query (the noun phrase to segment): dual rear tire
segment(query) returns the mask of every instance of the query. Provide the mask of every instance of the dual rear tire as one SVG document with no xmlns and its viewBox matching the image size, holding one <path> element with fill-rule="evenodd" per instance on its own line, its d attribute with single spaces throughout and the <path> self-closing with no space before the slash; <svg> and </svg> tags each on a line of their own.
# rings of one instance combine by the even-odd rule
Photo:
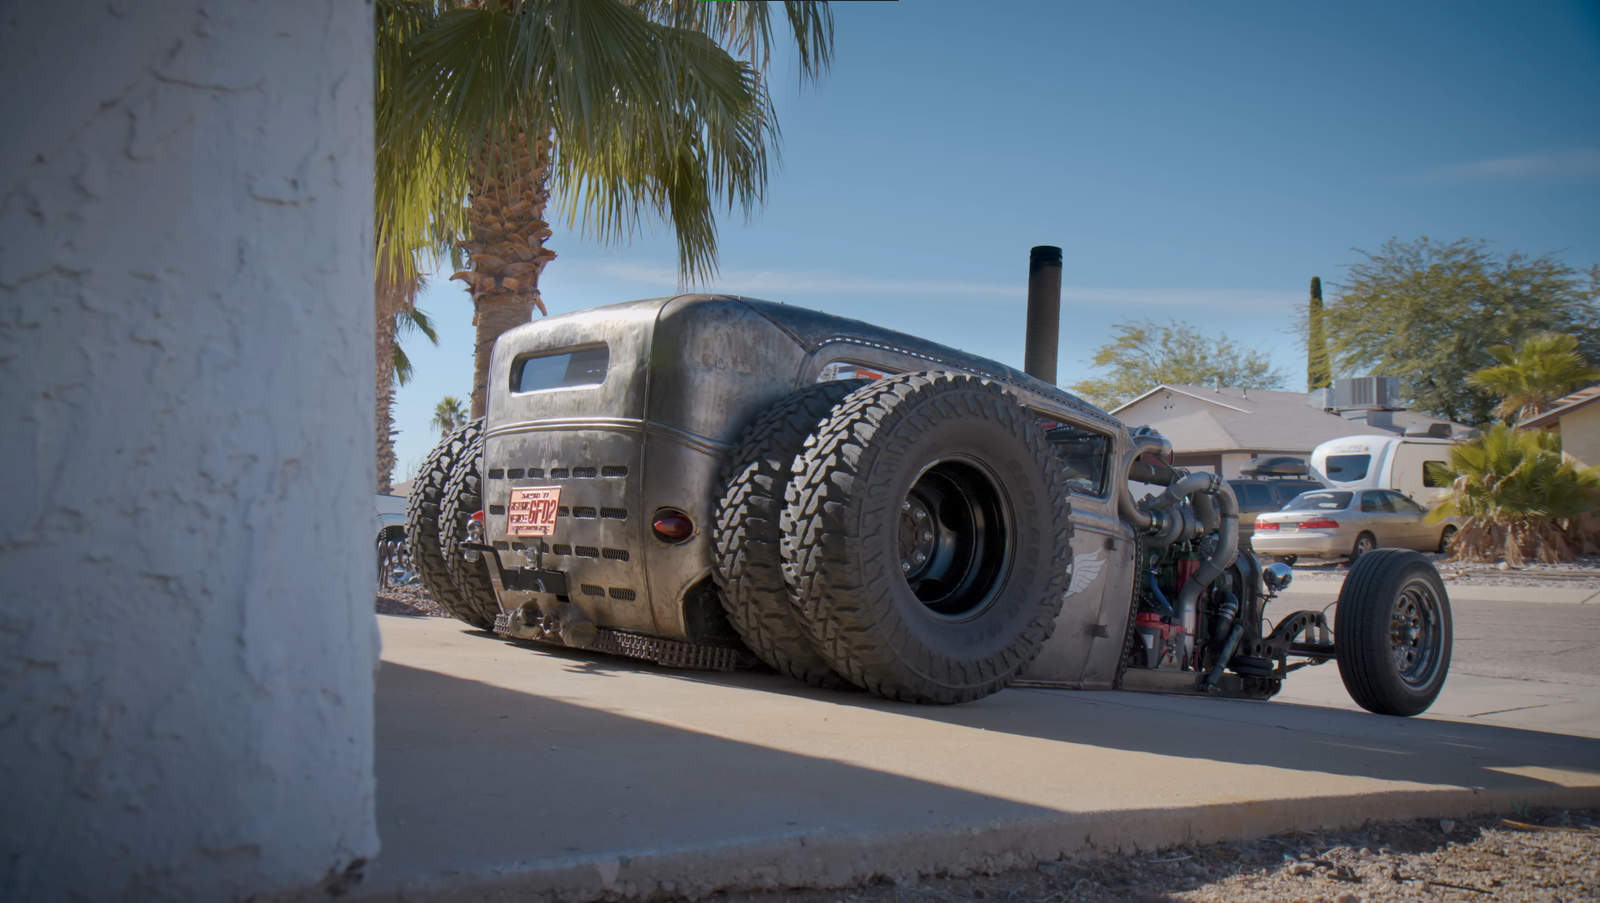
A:
<svg viewBox="0 0 1600 903">
<path fill-rule="evenodd" d="M 1050 636 L 1062 603 L 1071 556 L 1069 506 L 1059 469 L 1036 419 L 996 383 L 963 374 L 933 372 L 900 375 L 855 388 L 817 417 L 816 409 L 829 395 L 810 388 L 779 405 L 805 412 L 759 426 L 792 445 L 796 420 L 812 422 L 786 474 L 767 466 L 763 500 L 770 504 L 781 482 L 784 504 L 774 531 L 768 503 L 759 544 L 738 533 L 737 503 L 750 495 L 738 461 L 718 516 L 718 572 L 735 626 L 756 652 L 783 671 L 818 684 L 841 678 L 878 695 L 918 703 L 954 704 L 990 695 L 1020 675 Z M 774 624 L 781 628 L 782 646 L 771 642 Z M 760 444 L 759 435 L 747 434 L 746 444 Z"/>
</svg>

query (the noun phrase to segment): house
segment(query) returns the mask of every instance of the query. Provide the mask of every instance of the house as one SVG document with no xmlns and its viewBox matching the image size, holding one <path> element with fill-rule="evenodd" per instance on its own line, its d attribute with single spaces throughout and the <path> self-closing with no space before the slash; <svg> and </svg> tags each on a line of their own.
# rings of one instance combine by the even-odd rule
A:
<svg viewBox="0 0 1600 903">
<path fill-rule="evenodd" d="M 1553 409 L 1539 416 L 1523 421 L 1519 424 L 1522 428 L 1557 432 L 1561 435 L 1563 456 L 1583 466 L 1600 466 L 1600 386 L 1591 386 L 1558 399 Z"/>
<path fill-rule="evenodd" d="M 1434 424 L 1447 423 L 1452 433 L 1466 432 L 1468 427 L 1407 410 L 1348 411 L 1346 417 L 1323 409 L 1309 393 L 1184 385 L 1162 385 L 1110 412 L 1131 427 L 1150 425 L 1173 443 L 1175 465 L 1193 470 L 1206 468 L 1227 478 L 1240 477 L 1240 470 L 1258 457 L 1286 455 L 1309 459 L 1312 450 L 1323 442 L 1352 435 L 1401 434 L 1409 430 L 1424 430 Z"/>
</svg>

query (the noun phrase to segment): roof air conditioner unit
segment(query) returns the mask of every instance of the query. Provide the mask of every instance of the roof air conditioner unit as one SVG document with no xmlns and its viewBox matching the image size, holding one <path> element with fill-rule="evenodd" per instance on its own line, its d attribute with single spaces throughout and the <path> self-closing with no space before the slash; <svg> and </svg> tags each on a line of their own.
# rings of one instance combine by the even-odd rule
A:
<svg viewBox="0 0 1600 903">
<path fill-rule="evenodd" d="M 1441 438 L 1448 439 L 1452 437 L 1452 428 L 1449 423 L 1439 422 L 1424 424 L 1417 424 L 1407 428 L 1404 432 L 1404 436 L 1411 437 Z"/>
<path fill-rule="evenodd" d="M 1368 376 L 1357 378 L 1342 378 L 1333 380 L 1333 407 L 1340 410 L 1398 408 L 1399 381 L 1397 377 Z"/>
</svg>

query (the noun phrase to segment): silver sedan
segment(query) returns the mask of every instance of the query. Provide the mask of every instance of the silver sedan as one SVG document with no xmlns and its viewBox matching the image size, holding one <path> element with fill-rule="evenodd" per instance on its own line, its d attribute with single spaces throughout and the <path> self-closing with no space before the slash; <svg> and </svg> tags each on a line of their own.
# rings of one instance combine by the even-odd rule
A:
<svg viewBox="0 0 1600 903">
<path fill-rule="evenodd" d="M 1425 519 L 1426 510 L 1412 499 L 1392 490 L 1369 489 L 1365 490 L 1320 490 L 1302 493 L 1283 507 L 1280 511 L 1258 514 L 1252 539 L 1253 549 L 1292 564 L 1300 557 L 1324 559 L 1347 558 L 1352 560 L 1378 547 L 1413 549 L 1421 551 L 1442 551 L 1457 528 L 1451 523 L 1429 524 Z"/>
</svg>

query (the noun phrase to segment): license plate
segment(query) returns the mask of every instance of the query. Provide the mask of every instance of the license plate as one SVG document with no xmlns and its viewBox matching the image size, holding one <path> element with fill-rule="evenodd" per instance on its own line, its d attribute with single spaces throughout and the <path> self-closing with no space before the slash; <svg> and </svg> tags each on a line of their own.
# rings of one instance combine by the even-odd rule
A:
<svg viewBox="0 0 1600 903">
<path fill-rule="evenodd" d="M 540 487 L 536 488 L 516 488 L 512 490 L 508 513 L 507 533 L 511 536 L 532 537 L 553 536 L 561 487 Z"/>
</svg>

